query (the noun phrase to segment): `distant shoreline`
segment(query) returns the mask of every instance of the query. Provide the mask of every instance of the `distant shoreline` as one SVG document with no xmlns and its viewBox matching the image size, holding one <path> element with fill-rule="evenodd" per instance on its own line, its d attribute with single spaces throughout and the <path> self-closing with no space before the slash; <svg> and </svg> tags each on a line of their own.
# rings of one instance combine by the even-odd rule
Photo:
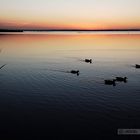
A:
<svg viewBox="0 0 140 140">
<path fill-rule="evenodd" d="M 0 29 L 0 32 L 75 32 L 73 31 L 78 32 L 111 32 L 109 31 L 114 32 L 118 32 L 123 31 L 121 32 L 129 31 L 127 32 L 136 31 L 140 31 L 140 29 L 113 29 L 99 30 L 87 30 L 73 29 L 69 30 L 71 29 L 58 29 L 60 30 L 56 29 L 44 30 L 37 30 L 39 29 L 35 30 L 31 30 L 23 29 L 25 30 L 16 29 L 18 30 L 6 29 Z"/>
</svg>

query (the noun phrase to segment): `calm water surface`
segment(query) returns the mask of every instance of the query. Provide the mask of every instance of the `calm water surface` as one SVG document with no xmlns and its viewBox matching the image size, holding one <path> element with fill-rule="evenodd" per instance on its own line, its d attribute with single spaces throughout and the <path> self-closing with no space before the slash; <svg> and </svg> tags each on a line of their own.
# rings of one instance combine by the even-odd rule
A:
<svg viewBox="0 0 140 140">
<path fill-rule="evenodd" d="M 100 34 L 78 33 L 52 33 L 45 34 L 24 34 L 0 35 L 0 65 L 7 64 L 4 68 L 0 70 L 0 134 L 11 136 L 12 135 L 17 135 L 45 137 L 58 138 L 56 137 L 66 138 L 73 136 L 84 138 L 93 138 L 96 136 L 117 136 L 117 128 L 140 128 L 140 70 L 134 68 L 135 64 L 140 63 L 140 34 L 108 34 L 104 33 Z M 104 85 L 104 80 L 114 78 L 117 76 L 129 77 L 127 83 L 117 83 L 115 87 L 106 85 Z M 80 75 L 78 76 L 68 72 L 74 69 L 75 70 L 80 70 Z M 93 59 L 93 63 L 89 64 L 82 61 L 86 58 L 90 58 Z"/>
</svg>

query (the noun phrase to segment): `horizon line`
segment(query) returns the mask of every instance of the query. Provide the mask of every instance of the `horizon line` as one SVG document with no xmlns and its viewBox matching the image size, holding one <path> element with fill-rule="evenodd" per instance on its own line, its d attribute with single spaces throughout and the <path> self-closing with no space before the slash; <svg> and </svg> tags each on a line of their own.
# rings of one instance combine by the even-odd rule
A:
<svg viewBox="0 0 140 140">
<path fill-rule="evenodd" d="M 52 31 L 52 32 L 55 31 L 140 31 L 140 29 L 135 29 L 131 28 L 133 29 L 0 29 L 0 32 L 27 32 L 25 31 L 29 32 L 27 31 L 35 32 L 39 32 Z"/>
</svg>

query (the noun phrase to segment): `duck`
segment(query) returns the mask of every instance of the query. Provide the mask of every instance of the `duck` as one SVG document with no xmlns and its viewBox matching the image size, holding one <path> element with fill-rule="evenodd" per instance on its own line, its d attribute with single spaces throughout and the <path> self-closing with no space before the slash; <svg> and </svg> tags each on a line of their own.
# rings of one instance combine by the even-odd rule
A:
<svg viewBox="0 0 140 140">
<path fill-rule="evenodd" d="M 127 82 L 125 81 L 129 78 L 125 77 L 116 77 L 116 81 L 121 82 Z"/>
<path fill-rule="evenodd" d="M 107 85 L 111 85 L 116 86 L 116 82 L 115 84 L 116 80 L 114 79 L 112 80 L 104 80 L 106 86 Z"/>
<path fill-rule="evenodd" d="M 135 65 L 136 68 L 140 68 L 140 65 L 138 64 Z"/>
<path fill-rule="evenodd" d="M 85 59 L 85 62 L 88 63 L 92 63 L 92 59 Z"/>
<path fill-rule="evenodd" d="M 71 70 L 70 73 L 79 75 L 79 70 Z"/>
</svg>

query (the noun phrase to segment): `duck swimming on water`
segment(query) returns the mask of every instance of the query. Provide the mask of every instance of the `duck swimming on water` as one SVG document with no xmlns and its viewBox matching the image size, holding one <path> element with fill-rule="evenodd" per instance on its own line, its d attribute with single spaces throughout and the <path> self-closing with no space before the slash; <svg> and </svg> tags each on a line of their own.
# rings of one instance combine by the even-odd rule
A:
<svg viewBox="0 0 140 140">
<path fill-rule="evenodd" d="M 85 62 L 88 63 L 92 63 L 92 59 L 85 59 Z"/>
<path fill-rule="evenodd" d="M 138 64 L 135 65 L 136 68 L 140 68 L 140 65 Z"/>
<path fill-rule="evenodd" d="M 128 78 L 126 77 L 116 77 L 116 81 L 121 82 L 126 82 Z"/>
<path fill-rule="evenodd" d="M 75 74 L 77 74 L 78 77 L 79 73 L 79 70 L 71 70 L 70 73 Z"/>
<path fill-rule="evenodd" d="M 115 84 L 116 80 L 114 79 L 112 80 L 104 80 L 106 86 L 107 85 L 111 85 L 116 86 L 116 82 Z"/>
</svg>

